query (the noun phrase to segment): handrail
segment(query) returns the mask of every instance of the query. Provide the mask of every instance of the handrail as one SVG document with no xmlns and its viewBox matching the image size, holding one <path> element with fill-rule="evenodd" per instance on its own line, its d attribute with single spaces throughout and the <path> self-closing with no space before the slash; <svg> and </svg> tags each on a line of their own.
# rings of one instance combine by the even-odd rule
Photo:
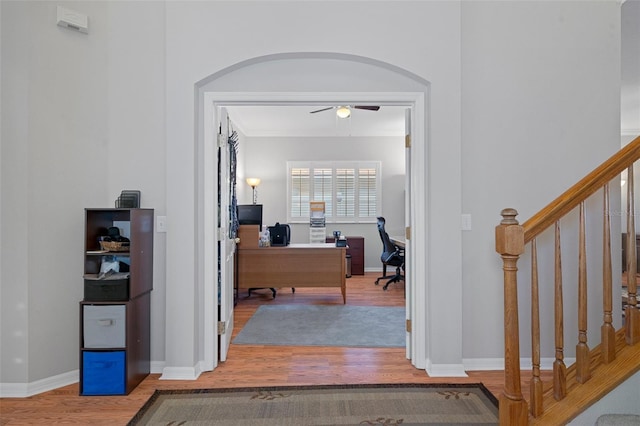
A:
<svg viewBox="0 0 640 426">
<path fill-rule="evenodd" d="M 525 222 L 523 223 L 525 244 L 529 242 L 577 206 L 581 202 L 600 189 L 606 184 L 633 164 L 640 156 L 640 135 L 590 173 Z"/>
<path fill-rule="evenodd" d="M 585 384 L 592 376 L 592 360 L 595 352 L 590 351 L 587 335 L 587 320 L 588 294 L 586 274 L 587 267 L 585 201 L 598 191 L 603 190 L 603 264 L 602 287 L 603 321 L 601 327 L 601 340 L 597 352 L 602 362 L 610 365 L 616 358 L 615 340 L 616 334 L 612 326 L 612 284 L 610 219 L 609 208 L 609 184 L 624 171 L 628 172 L 627 199 L 627 235 L 635 235 L 633 166 L 640 158 L 640 135 L 520 226 L 516 217 L 518 213 L 513 207 L 501 210 L 502 221 L 495 229 L 496 250 L 503 260 L 504 301 L 505 373 L 504 389 L 499 399 L 500 409 L 500 425 L 529 425 L 529 414 L 539 421 L 545 414 L 543 388 L 540 378 L 540 339 L 537 258 L 536 237 L 555 225 L 554 290 L 554 309 L 555 361 L 553 367 L 553 397 L 555 401 L 564 400 L 568 393 L 567 383 L 569 370 L 564 364 L 564 321 L 560 234 L 560 220 L 579 206 L 578 237 L 578 287 L 577 292 L 578 334 L 575 363 L 570 367 L 576 383 Z M 521 388 L 519 344 L 520 340 L 518 290 L 518 260 L 529 243 L 531 248 L 531 308 L 532 368 L 531 395 L 528 403 L 523 396 Z M 627 280 L 630 298 L 625 311 L 626 315 L 624 331 L 626 345 L 631 346 L 640 343 L 640 309 L 636 305 L 637 284 L 636 277 L 636 251 L 635 240 L 627 238 Z"/>
</svg>

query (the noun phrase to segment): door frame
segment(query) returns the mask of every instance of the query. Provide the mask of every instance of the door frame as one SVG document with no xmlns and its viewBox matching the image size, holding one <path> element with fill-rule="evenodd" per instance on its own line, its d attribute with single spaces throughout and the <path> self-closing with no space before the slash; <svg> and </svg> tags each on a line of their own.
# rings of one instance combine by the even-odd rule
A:
<svg viewBox="0 0 640 426">
<path fill-rule="evenodd" d="M 409 199 L 411 210 L 408 215 L 411 222 L 405 225 L 410 227 L 412 238 L 408 239 L 407 283 L 406 317 L 411 321 L 411 332 L 407 334 L 406 356 L 416 368 L 426 369 L 426 350 L 429 338 L 426 320 L 426 294 L 429 287 L 428 262 L 427 226 L 429 210 L 427 193 L 416 188 L 427 188 L 427 160 L 428 146 L 426 126 L 427 120 L 427 106 L 424 92 L 332 92 L 204 92 L 203 97 L 203 130 L 204 141 L 202 149 L 204 188 L 202 243 L 203 262 L 204 310 L 203 338 L 204 364 L 201 368 L 205 371 L 214 369 L 218 363 L 217 319 L 218 315 L 217 294 L 217 270 L 216 266 L 217 252 L 216 236 L 217 210 L 215 199 L 217 192 L 217 158 L 213 155 L 216 145 L 216 124 L 219 120 L 218 107 L 245 105 L 249 106 L 264 105 L 311 105 L 373 103 L 381 105 L 406 105 L 411 111 L 412 136 Z M 418 286 L 416 282 L 425 283 Z"/>
</svg>

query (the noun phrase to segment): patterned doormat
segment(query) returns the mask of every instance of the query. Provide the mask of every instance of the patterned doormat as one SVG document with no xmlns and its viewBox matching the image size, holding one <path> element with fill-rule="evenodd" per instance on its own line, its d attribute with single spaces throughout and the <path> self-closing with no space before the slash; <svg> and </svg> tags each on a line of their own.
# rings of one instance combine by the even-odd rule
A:
<svg viewBox="0 0 640 426">
<path fill-rule="evenodd" d="M 128 425 L 228 425 L 241 426 L 276 425 L 280 426 L 333 425 L 498 425 L 498 401 L 482 384 L 388 384 L 384 385 L 347 385 L 239 388 L 185 390 L 156 390 Z"/>
</svg>

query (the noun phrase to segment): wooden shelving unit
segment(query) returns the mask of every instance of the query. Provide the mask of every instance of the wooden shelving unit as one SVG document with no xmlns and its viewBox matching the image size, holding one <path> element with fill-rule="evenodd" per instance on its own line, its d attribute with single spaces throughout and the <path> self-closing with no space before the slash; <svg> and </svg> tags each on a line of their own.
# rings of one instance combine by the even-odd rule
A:
<svg viewBox="0 0 640 426">
<path fill-rule="evenodd" d="M 80 395 L 127 395 L 150 373 L 150 293 L 153 288 L 153 233 L 154 209 L 85 209 L 85 236 L 84 275 L 85 297 L 80 303 Z M 108 252 L 101 250 L 99 238 L 106 235 L 110 227 L 120 228 L 120 234 L 130 240 L 129 251 Z M 121 273 L 114 279 L 97 280 L 102 264 L 106 259 L 119 262 Z"/>
</svg>

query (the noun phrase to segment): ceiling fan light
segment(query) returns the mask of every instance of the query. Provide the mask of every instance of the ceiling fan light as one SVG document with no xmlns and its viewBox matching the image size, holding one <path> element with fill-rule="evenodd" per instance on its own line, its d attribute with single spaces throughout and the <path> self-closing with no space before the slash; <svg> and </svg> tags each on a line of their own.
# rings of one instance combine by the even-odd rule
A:
<svg viewBox="0 0 640 426">
<path fill-rule="evenodd" d="M 338 117 L 344 119 L 344 118 L 348 118 L 351 114 L 351 111 L 349 107 L 345 106 L 341 106 L 337 108 L 336 113 Z"/>
</svg>

